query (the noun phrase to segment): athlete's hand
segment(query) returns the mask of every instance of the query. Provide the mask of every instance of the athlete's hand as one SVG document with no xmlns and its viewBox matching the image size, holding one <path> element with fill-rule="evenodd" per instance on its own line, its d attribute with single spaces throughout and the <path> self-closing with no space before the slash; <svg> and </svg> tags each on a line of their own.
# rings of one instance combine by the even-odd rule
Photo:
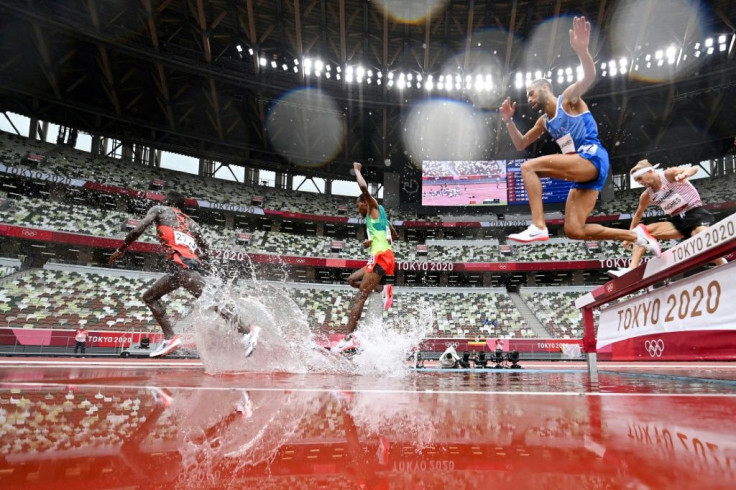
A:
<svg viewBox="0 0 736 490">
<path fill-rule="evenodd" d="M 690 176 L 688 170 L 690 169 L 687 169 L 679 171 L 674 175 L 674 181 L 677 182 L 686 182 L 689 177 Z"/>
<path fill-rule="evenodd" d="M 632 245 L 632 242 L 628 241 L 624 241 L 623 243 L 623 247 L 626 249 L 630 249 Z"/>
<path fill-rule="evenodd" d="M 364 248 L 369 248 L 371 246 L 372 242 L 372 240 L 368 239 L 366 240 L 364 240 L 363 243 Z"/>
<path fill-rule="evenodd" d="M 120 249 L 118 249 L 109 257 L 108 264 L 112 264 L 121 258 L 125 255 L 125 251 Z"/>
<path fill-rule="evenodd" d="M 360 172 L 362 168 L 362 164 L 357 162 L 354 162 L 353 164 L 353 168 L 356 172 Z"/>
<path fill-rule="evenodd" d="M 504 123 L 510 122 L 514 114 L 516 107 L 516 101 L 512 105 L 508 96 L 504 101 L 499 109 L 499 112 Z"/>
<path fill-rule="evenodd" d="M 589 43 L 591 26 L 584 16 L 580 17 L 574 17 L 573 22 L 573 27 L 569 31 L 570 42 L 571 46 L 576 53 L 587 52 Z"/>
</svg>

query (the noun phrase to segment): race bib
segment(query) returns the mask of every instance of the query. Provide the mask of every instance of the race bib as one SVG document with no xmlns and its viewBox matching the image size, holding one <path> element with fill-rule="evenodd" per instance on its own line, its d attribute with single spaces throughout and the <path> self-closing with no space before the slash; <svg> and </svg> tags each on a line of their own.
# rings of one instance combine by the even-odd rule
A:
<svg viewBox="0 0 736 490">
<path fill-rule="evenodd" d="M 672 215 L 679 214 L 687 205 L 683 197 L 677 193 L 671 190 L 669 190 L 655 204 L 659 205 L 665 213 Z"/>
<path fill-rule="evenodd" d="M 188 248 L 193 252 L 198 248 L 195 241 L 191 236 L 176 230 L 174 232 L 174 240 L 176 245 L 182 245 Z"/>
<path fill-rule="evenodd" d="M 563 154 L 569 154 L 576 153 L 575 145 L 573 140 L 570 134 L 568 133 L 557 139 L 556 141 L 560 148 Z"/>
</svg>

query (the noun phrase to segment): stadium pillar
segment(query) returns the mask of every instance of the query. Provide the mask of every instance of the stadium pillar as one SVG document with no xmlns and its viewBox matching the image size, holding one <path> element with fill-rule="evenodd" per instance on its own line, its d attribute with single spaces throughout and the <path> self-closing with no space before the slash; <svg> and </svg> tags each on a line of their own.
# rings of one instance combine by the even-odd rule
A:
<svg viewBox="0 0 736 490">
<path fill-rule="evenodd" d="M 325 185 L 325 195 L 330 196 L 332 195 L 332 179 L 325 179 L 324 183 Z"/>
<path fill-rule="evenodd" d="M 199 161 L 199 175 L 205 177 L 212 177 L 214 172 L 214 162 L 208 159 L 200 158 Z"/>
<path fill-rule="evenodd" d="M 527 285 L 530 286 L 535 286 L 536 284 L 536 273 L 533 271 L 526 273 L 527 279 Z"/>
<path fill-rule="evenodd" d="M 38 139 L 38 126 L 39 120 L 36 118 L 32 118 L 30 119 L 29 128 L 29 140 L 34 141 Z"/>
<path fill-rule="evenodd" d="M 93 155 L 99 155 L 100 153 L 100 147 L 101 137 L 98 135 L 93 135 L 92 138 L 91 149 L 90 153 Z"/>
<path fill-rule="evenodd" d="M 325 235 L 324 230 L 324 223 L 322 222 L 317 222 L 316 225 L 316 235 L 320 237 Z"/>
</svg>

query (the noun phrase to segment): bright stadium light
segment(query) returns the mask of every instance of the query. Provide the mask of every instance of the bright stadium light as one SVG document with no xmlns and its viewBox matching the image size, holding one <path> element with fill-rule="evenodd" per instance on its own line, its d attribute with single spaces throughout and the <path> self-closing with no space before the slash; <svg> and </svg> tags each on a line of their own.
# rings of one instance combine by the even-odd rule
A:
<svg viewBox="0 0 736 490">
<path fill-rule="evenodd" d="M 266 58 L 262 57 L 259 60 L 259 64 L 264 67 L 266 66 L 267 62 Z"/>
<path fill-rule="evenodd" d="M 322 71 L 324 65 L 322 61 L 323 60 L 318 59 L 316 61 L 315 59 L 314 65 L 315 71 Z"/>
<path fill-rule="evenodd" d="M 394 73 L 393 72 L 389 72 L 388 75 L 387 74 L 389 80 L 393 80 L 394 76 Z"/>
<path fill-rule="evenodd" d="M 365 72 L 365 70 L 363 66 L 362 65 L 358 65 L 358 66 L 356 69 L 356 73 L 357 77 L 361 78 L 364 76 Z"/>
<path fill-rule="evenodd" d="M 236 50 L 239 52 L 237 53 L 241 53 L 243 52 L 243 48 L 242 45 L 238 44 L 237 46 L 236 44 Z"/>
<path fill-rule="evenodd" d="M 426 90 L 431 92 L 434 86 L 434 84 L 432 80 L 427 80 L 425 84 L 425 88 Z"/>
<path fill-rule="evenodd" d="M 713 45 L 713 39 L 711 38 L 707 38 L 705 41 L 705 47 L 712 47 Z"/>
<path fill-rule="evenodd" d="M 370 68 L 368 71 L 367 69 L 367 75 L 368 77 L 372 77 L 373 76 L 373 72 Z"/>
<path fill-rule="evenodd" d="M 253 49 L 251 48 L 249 48 L 248 51 L 249 55 L 251 55 L 251 57 L 254 53 Z"/>
</svg>

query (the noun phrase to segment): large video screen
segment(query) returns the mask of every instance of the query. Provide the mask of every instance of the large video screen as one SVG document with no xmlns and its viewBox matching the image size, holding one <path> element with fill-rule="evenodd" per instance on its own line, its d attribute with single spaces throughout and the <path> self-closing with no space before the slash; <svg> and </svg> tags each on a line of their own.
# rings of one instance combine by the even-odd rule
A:
<svg viewBox="0 0 736 490">
<path fill-rule="evenodd" d="M 422 168 L 422 206 L 433 207 L 497 206 L 529 204 L 521 173 L 521 166 L 525 159 L 511 160 L 469 161 L 424 161 Z M 556 179 L 542 178 L 544 203 L 562 203 L 566 201 L 572 182 Z"/>
<path fill-rule="evenodd" d="M 422 167 L 422 206 L 498 206 L 507 204 L 506 160 L 496 160 L 494 161 L 424 161 Z"/>
</svg>

